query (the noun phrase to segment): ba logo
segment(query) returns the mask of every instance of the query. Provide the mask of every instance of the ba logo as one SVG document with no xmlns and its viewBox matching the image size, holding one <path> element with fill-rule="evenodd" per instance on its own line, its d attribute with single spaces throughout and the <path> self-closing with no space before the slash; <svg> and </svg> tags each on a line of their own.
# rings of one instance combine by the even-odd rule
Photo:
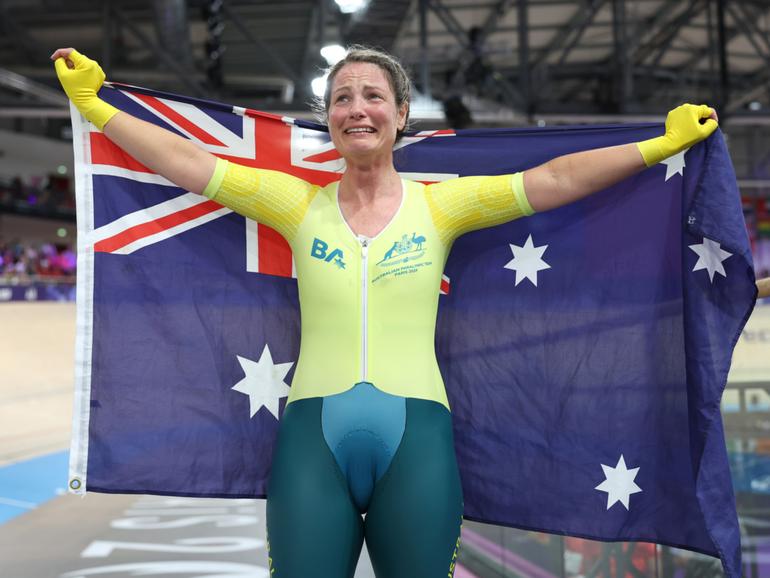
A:
<svg viewBox="0 0 770 578">
<path fill-rule="evenodd" d="M 345 268 L 344 255 L 341 249 L 335 249 L 330 252 L 328 252 L 329 247 L 327 243 L 320 239 L 314 238 L 313 244 L 311 248 L 311 256 L 320 260 L 322 260 L 328 263 L 333 262 L 338 268 L 343 269 Z"/>
</svg>

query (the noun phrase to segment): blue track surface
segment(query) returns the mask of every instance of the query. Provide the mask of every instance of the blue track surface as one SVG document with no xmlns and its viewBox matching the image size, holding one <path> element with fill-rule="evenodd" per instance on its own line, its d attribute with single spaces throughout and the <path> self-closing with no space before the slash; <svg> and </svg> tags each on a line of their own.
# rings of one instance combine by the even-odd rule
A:
<svg viewBox="0 0 770 578">
<path fill-rule="evenodd" d="M 742 492 L 762 494 L 770 494 L 770 455 L 750 452 L 728 452 L 731 475 L 735 492 Z"/>
<path fill-rule="evenodd" d="M 4 523 L 16 516 L 25 513 L 52 498 L 66 489 L 68 470 L 69 452 L 64 451 L 1 467 L 0 468 L 0 524 Z"/>
</svg>

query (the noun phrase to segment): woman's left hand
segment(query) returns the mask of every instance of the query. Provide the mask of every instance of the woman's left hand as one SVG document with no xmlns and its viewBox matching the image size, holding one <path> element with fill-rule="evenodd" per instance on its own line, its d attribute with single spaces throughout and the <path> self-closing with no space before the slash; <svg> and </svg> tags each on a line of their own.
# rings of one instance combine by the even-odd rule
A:
<svg viewBox="0 0 770 578">
<path fill-rule="evenodd" d="M 665 135 L 637 143 L 646 164 L 649 167 L 663 160 L 688 148 L 712 134 L 718 128 L 718 118 L 716 110 L 706 105 L 684 104 L 668 112 L 665 124 L 666 131 Z"/>
<path fill-rule="evenodd" d="M 718 119 L 716 110 L 706 105 L 700 105 L 684 104 L 674 109 L 668 113 L 666 121 L 666 133 L 663 137 L 670 141 L 672 146 L 677 148 L 679 152 L 706 138 L 718 128 Z"/>
</svg>

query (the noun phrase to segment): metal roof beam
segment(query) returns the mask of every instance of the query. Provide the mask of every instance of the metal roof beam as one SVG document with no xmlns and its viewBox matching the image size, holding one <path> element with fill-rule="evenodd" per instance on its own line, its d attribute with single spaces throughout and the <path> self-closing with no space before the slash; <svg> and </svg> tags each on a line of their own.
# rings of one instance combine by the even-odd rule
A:
<svg viewBox="0 0 770 578">
<path fill-rule="evenodd" d="M 728 100 L 729 104 L 725 107 L 725 113 L 734 113 L 738 111 L 746 104 L 763 96 L 767 96 L 770 85 L 770 71 L 767 63 L 770 58 L 767 54 L 760 50 L 757 44 L 752 41 L 752 36 L 748 33 L 752 30 L 756 31 L 760 37 L 767 43 L 767 41 L 761 31 L 757 28 L 751 28 L 756 20 L 767 7 L 759 5 L 756 12 L 752 14 L 745 9 L 743 13 L 745 19 L 737 18 L 735 13 L 731 10 L 731 14 L 739 28 L 744 33 L 760 55 L 765 59 L 766 64 L 759 69 L 755 75 L 752 75 L 752 83 L 741 90 L 732 91 Z M 727 9 L 730 10 L 730 4 L 727 4 Z M 745 28 L 750 28 L 747 32 Z"/>
<path fill-rule="evenodd" d="M 48 108 L 24 107 L 6 106 L 4 102 L 0 108 L 0 118 L 30 118 L 34 119 L 53 118 L 70 119 L 70 109 L 65 107 L 57 108 Z"/>
<path fill-rule="evenodd" d="M 770 83 L 770 75 L 767 68 L 763 67 L 756 76 L 756 82 L 751 86 L 746 88 L 742 91 L 736 91 L 731 95 L 728 106 L 725 109 L 725 113 L 735 113 L 745 105 L 750 102 L 756 100 L 762 96 L 767 96 Z"/>
<path fill-rule="evenodd" d="M 689 7 L 683 12 L 669 25 L 667 33 L 663 39 L 656 55 L 653 59 L 651 65 L 657 67 L 665 54 L 668 50 L 679 32 L 688 22 L 694 18 L 703 10 L 708 6 L 708 0 L 691 0 Z"/>
<path fill-rule="evenodd" d="M 677 6 L 681 5 L 681 0 L 667 0 L 664 4 L 657 9 L 650 17 L 641 20 L 637 23 L 635 37 L 638 39 L 632 50 L 630 57 L 637 60 L 641 63 L 641 59 L 638 53 L 645 50 L 649 51 L 650 48 L 655 46 L 654 42 L 647 42 L 643 44 L 640 40 L 646 36 L 659 34 L 665 32 L 667 24 L 666 19 Z M 644 57 L 648 56 L 645 53 Z"/>
<path fill-rule="evenodd" d="M 707 3 L 702 0 L 691 0 L 684 9 L 667 20 L 664 16 L 670 14 L 677 5 L 681 5 L 680 0 L 668 0 L 655 17 L 644 25 L 654 33 L 643 43 L 638 44 L 632 56 L 636 64 L 643 64 L 649 57 L 654 55 L 653 62 L 658 63 L 673 41 L 681 28 L 696 16 L 700 12 L 695 8 L 704 8 Z"/>
<path fill-rule="evenodd" d="M 534 91 L 531 88 L 531 72 L 529 50 L 528 19 L 529 18 L 528 5 L 528 0 L 518 0 L 518 13 L 519 33 L 518 37 L 519 45 L 519 82 L 523 99 L 524 109 L 528 116 L 534 111 L 534 100 L 532 97 Z"/>
<path fill-rule="evenodd" d="M 614 99 L 618 112 L 626 112 L 626 108 L 629 101 L 633 96 L 633 64 L 629 57 L 629 40 L 627 30 L 627 24 L 625 8 L 625 0 L 613 0 L 613 37 L 615 45 L 615 50 L 613 55 Z"/>
<path fill-rule="evenodd" d="M 704 10 L 708 9 L 710 0 L 691 0 L 686 7 L 667 21 L 660 15 L 671 13 L 667 8 L 673 9 L 677 5 L 677 0 L 670 0 L 655 17 L 644 24 L 645 28 L 653 28 L 653 33 L 644 44 L 640 44 L 632 56 L 633 60 L 637 67 L 652 70 L 659 68 L 660 63 L 665 54 L 672 50 L 672 45 L 681 29 L 688 24 Z M 661 86 L 648 83 L 642 83 L 646 90 L 637 91 L 639 102 L 653 100 L 662 88 Z M 686 68 L 677 70 L 681 88 L 685 80 L 693 74 L 690 66 Z M 641 66 L 646 60 L 650 60 L 647 65 Z M 664 88 L 670 88 L 670 85 L 664 85 Z"/>
<path fill-rule="evenodd" d="M 463 49 L 467 49 L 471 48 L 470 41 L 466 32 L 451 12 L 443 4 L 440 0 L 427 0 L 428 5 L 442 22 L 446 28 L 456 39 Z"/>
<path fill-rule="evenodd" d="M 552 45 L 555 50 L 563 49 L 557 60 L 557 64 L 555 68 L 562 68 L 572 50 L 577 46 L 585 31 L 593 22 L 600 9 L 606 4 L 607 0 L 590 0 L 585 13 L 578 10 L 569 23 L 563 28 L 561 33 L 557 35 Z M 562 99 L 566 93 L 567 98 L 571 98 L 571 96 L 575 91 L 573 87 L 567 91 L 562 93 Z M 617 26 L 613 15 L 612 25 L 613 35 L 616 36 Z M 543 64 L 548 55 L 547 51 L 543 56 L 542 60 Z M 616 41 L 614 37 L 612 46 L 615 47 Z M 570 39 L 570 34 L 574 31 L 575 32 Z M 587 79 L 589 82 L 595 79 Z M 574 24 L 574 28 L 569 26 Z M 558 37 L 563 34 L 563 38 Z M 547 48 L 550 52 L 551 47 Z"/>
<path fill-rule="evenodd" d="M 305 81 L 294 81 L 300 83 L 297 87 L 301 93 L 309 96 L 312 92 L 308 87 L 308 83 L 319 60 L 320 55 L 319 50 L 326 43 L 325 34 L 326 18 L 327 0 L 320 0 L 314 3 L 306 32 L 306 42 L 301 67 L 301 74 Z"/>
<path fill-rule="evenodd" d="M 58 105 L 67 109 L 68 100 L 61 90 L 53 89 L 44 84 L 37 82 L 15 72 L 5 69 L 0 69 L 0 87 L 8 88 L 12 90 L 32 97 L 39 102 Z"/>
<path fill-rule="evenodd" d="M 668 36 L 660 47 L 657 54 L 652 62 L 652 67 L 657 67 L 676 38 L 676 36 L 683 27 L 691 20 L 708 7 L 709 0 L 693 0 L 690 4 L 691 10 L 689 14 L 683 13 L 681 18 L 674 23 L 669 31 Z"/>
<path fill-rule="evenodd" d="M 468 35 L 454 16 L 440 0 L 427 0 L 428 5 L 457 40 L 463 50 L 460 60 L 460 64 L 452 78 L 451 86 L 456 87 L 463 78 L 469 64 L 478 57 Z M 490 72 L 490 77 L 499 89 L 504 100 L 512 108 L 524 101 L 521 94 L 513 84 L 509 81 L 493 66 L 487 65 Z"/>
<path fill-rule="evenodd" d="M 31 64 L 40 63 L 42 58 L 39 43 L 34 40 L 27 32 L 24 27 L 19 24 L 4 1 L 0 0 L 0 30 L 3 30 L 12 42 L 16 53 L 25 61 Z"/>
<path fill-rule="evenodd" d="M 428 9 L 428 4 L 427 0 L 418 0 L 419 6 L 419 20 L 420 42 L 420 85 L 421 91 L 426 98 L 431 97 L 430 64 L 428 46 L 428 19 L 427 15 Z"/>
<path fill-rule="evenodd" d="M 183 0 L 153 0 L 152 5 L 157 36 L 159 47 L 185 68 L 192 68 L 191 50 L 189 28 L 189 21 L 187 13 L 187 3 Z"/>
<path fill-rule="evenodd" d="M 557 30 L 552 41 L 548 46 L 544 47 L 534 59 L 532 65 L 533 68 L 543 65 L 551 53 L 563 49 L 561 55 L 558 60 L 558 65 L 563 64 L 568 55 L 580 39 L 588 26 L 592 23 L 599 9 L 605 4 L 607 0 L 584 0 L 582 9 L 578 9 L 566 24 Z"/>
<path fill-rule="evenodd" d="M 342 37 L 346 42 L 371 44 L 375 38 L 378 46 L 386 50 L 392 50 L 393 44 L 412 2 L 411 0 L 370 0 L 365 8 L 347 17 L 347 21 L 342 30 Z"/>
<path fill-rule="evenodd" d="M 101 13 L 102 23 L 101 56 L 100 58 L 103 69 L 108 70 L 112 70 L 112 49 L 114 30 L 114 23 L 111 10 L 111 0 L 104 0 L 102 7 L 102 15 Z"/>
<path fill-rule="evenodd" d="M 499 0 L 497 4 L 491 8 L 486 20 L 482 26 L 477 39 L 479 46 L 483 46 L 487 39 L 497 28 L 511 7 L 515 0 Z M 519 0 L 520 5 L 523 0 Z"/>
<path fill-rule="evenodd" d="M 691 68 L 705 57 L 707 57 L 715 48 L 708 43 L 704 48 L 694 52 L 692 57 L 679 66 L 678 72 L 684 72 Z M 725 43 L 728 44 L 735 38 L 741 34 L 736 28 L 728 31 L 725 39 Z"/>
<path fill-rule="evenodd" d="M 183 84 L 197 96 L 207 96 L 208 91 L 199 83 L 191 78 L 191 71 L 178 63 L 155 42 L 150 38 L 135 24 L 125 17 L 121 10 L 114 6 L 112 6 L 112 13 L 123 26 L 142 43 L 146 46 L 175 74 L 182 84 Z"/>
<path fill-rule="evenodd" d="M 222 5 L 222 11 L 247 40 L 270 57 L 281 71 L 289 77 L 296 84 L 301 84 L 301 78 L 293 68 L 269 45 L 254 35 L 237 15 L 225 4 Z"/>
<path fill-rule="evenodd" d="M 767 61 L 770 48 L 766 36 L 757 28 L 755 20 L 757 15 L 753 15 L 746 12 L 743 6 L 739 7 L 732 3 L 726 3 L 726 9 L 731 15 L 737 26 L 755 50 L 758 55 Z M 763 42 L 765 47 L 760 46 L 758 41 L 755 37 L 755 33 Z"/>
</svg>

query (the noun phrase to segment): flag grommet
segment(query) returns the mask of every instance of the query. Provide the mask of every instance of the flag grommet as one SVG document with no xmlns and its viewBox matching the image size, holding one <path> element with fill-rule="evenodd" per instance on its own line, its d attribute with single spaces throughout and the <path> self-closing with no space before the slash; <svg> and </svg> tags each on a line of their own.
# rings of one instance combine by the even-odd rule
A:
<svg viewBox="0 0 770 578">
<path fill-rule="evenodd" d="M 69 486 L 71 490 L 77 490 L 81 489 L 81 484 L 82 486 L 81 480 L 78 478 L 72 478 L 69 483 Z"/>
</svg>

